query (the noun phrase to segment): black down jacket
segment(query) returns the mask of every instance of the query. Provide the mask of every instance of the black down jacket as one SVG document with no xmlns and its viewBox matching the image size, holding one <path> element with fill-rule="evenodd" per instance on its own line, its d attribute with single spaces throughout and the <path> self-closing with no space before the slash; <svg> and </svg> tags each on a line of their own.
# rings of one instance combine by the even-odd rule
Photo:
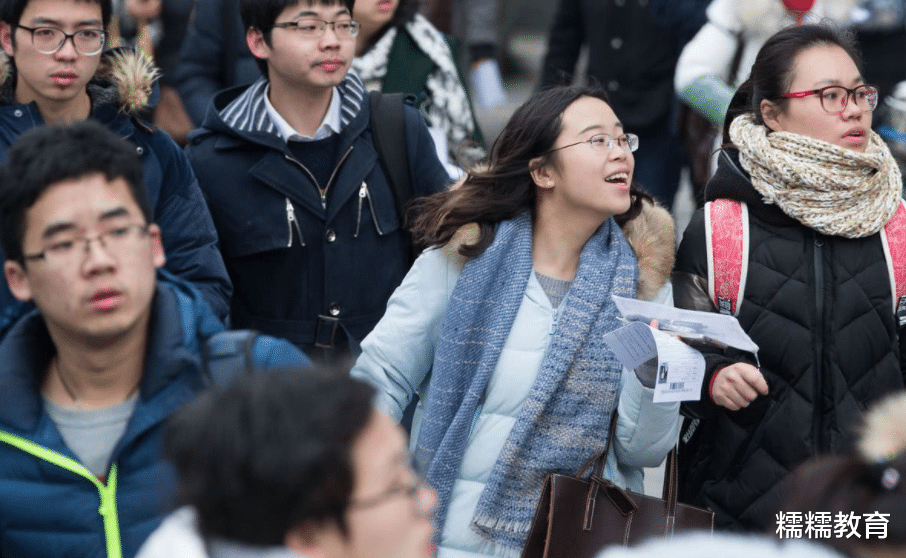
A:
<svg viewBox="0 0 906 558">
<path fill-rule="evenodd" d="M 742 326 L 759 346 L 760 369 L 769 384 L 770 394 L 756 398 L 748 407 L 735 412 L 715 405 L 708 395 L 708 386 L 716 370 L 738 361 L 754 362 L 751 355 L 706 354 L 707 367 L 701 402 L 683 405 L 684 415 L 699 419 L 694 436 L 683 436 L 684 462 L 682 493 L 687 501 L 714 509 L 719 527 L 738 529 L 761 529 L 772 525 L 784 495 L 783 478 L 811 455 L 850 449 L 864 409 L 874 401 L 904 387 L 903 336 L 893 313 L 891 288 L 880 234 L 854 239 L 822 235 L 787 216 L 775 205 L 766 205 L 751 184 L 734 151 L 721 153 L 716 176 L 708 183 L 707 199 L 733 199 L 746 202 L 749 208 L 750 246 L 747 280 L 738 318 Z M 677 307 L 717 311 L 708 296 L 704 214 L 699 209 L 684 234 L 677 257 L 673 280 Z"/>
</svg>

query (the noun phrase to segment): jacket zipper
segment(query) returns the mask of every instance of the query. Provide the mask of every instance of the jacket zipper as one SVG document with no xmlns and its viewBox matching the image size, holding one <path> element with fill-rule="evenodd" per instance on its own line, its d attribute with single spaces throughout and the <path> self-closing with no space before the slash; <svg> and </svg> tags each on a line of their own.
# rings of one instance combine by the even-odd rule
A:
<svg viewBox="0 0 906 558">
<path fill-rule="evenodd" d="M 319 185 L 313 174 L 301 162 L 287 154 L 284 154 L 284 158 L 294 163 L 308 175 L 317 188 L 322 208 L 326 209 L 328 191 L 339 169 L 343 164 L 353 150 L 353 146 L 350 146 L 343 155 L 338 163 L 333 170 L 327 183 L 322 190 Z"/>
<path fill-rule="evenodd" d="M 373 221 L 376 229 L 378 233 L 378 235 L 383 236 L 383 232 L 380 227 L 375 211 L 372 198 L 371 199 L 370 193 L 366 185 L 365 190 L 365 196 L 368 200 L 370 210 Z M 365 183 L 362 184 L 365 185 Z"/>
<path fill-rule="evenodd" d="M 122 558 L 122 550 L 116 499 L 118 468 L 115 462 L 111 467 L 105 485 L 82 464 L 72 459 L 29 440 L 20 437 L 0 430 L 0 440 L 29 454 L 85 478 L 94 484 L 98 491 L 100 498 L 100 504 L 98 511 L 103 520 L 107 554 L 107 558 Z"/>
<path fill-rule="evenodd" d="M 358 209 L 356 229 L 353 238 L 358 238 L 360 230 L 362 211 L 364 199 L 368 194 L 367 188 L 367 184 L 364 180 L 359 188 L 358 197 Z"/>
<path fill-rule="evenodd" d="M 823 405 L 824 377 L 823 366 L 824 314 L 824 293 L 823 242 L 815 233 L 814 247 L 816 326 L 817 333 L 814 351 L 814 360 L 816 369 L 812 432 L 814 443 L 813 452 L 816 454 L 824 452 L 823 419 Z"/>
<path fill-rule="evenodd" d="M 293 226 L 296 230 L 300 239 L 300 245 L 304 248 L 305 242 L 301 230 L 295 215 L 294 207 L 288 197 L 285 198 L 287 219 L 288 237 L 287 247 L 292 247 L 293 233 Z"/>
</svg>

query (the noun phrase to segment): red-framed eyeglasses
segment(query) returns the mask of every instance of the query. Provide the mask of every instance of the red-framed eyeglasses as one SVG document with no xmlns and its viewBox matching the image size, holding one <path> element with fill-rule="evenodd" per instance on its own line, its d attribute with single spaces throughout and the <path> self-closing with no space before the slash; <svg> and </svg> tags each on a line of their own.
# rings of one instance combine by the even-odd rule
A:
<svg viewBox="0 0 906 558">
<path fill-rule="evenodd" d="M 876 87 L 869 85 L 861 85 L 851 89 L 838 85 L 831 85 L 818 89 L 787 93 L 780 96 L 784 98 L 803 98 L 815 95 L 819 96 L 822 108 L 828 113 L 837 114 L 843 111 L 847 107 L 850 96 L 854 100 L 855 105 L 864 111 L 874 111 L 878 103 L 878 91 Z"/>
</svg>

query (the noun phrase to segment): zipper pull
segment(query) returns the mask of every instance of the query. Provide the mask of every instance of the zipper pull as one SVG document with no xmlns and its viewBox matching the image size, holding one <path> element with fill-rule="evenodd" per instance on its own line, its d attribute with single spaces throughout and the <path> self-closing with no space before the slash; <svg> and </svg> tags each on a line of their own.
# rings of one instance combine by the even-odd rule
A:
<svg viewBox="0 0 906 558">
<path fill-rule="evenodd" d="M 294 210 L 290 200 L 287 198 L 285 198 L 286 206 L 287 221 L 288 231 L 288 238 L 287 247 L 291 247 L 293 238 L 292 235 L 292 224 L 295 219 Z"/>
<path fill-rule="evenodd" d="M 299 223 L 296 218 L 295 215 L 294 207 L 288 197 L 286 199 L 286 207 L 288 231 L 288 240 L 287 247 L 292 247 L 293 231 L 294 226 L 298 234 L 301 246 L 304 247 L 305 245 L 304 237 L 301 230 Z"/>
<path fill-rule="evenodd" d="M 358 195 L 358 210 L 356 230 L 354 236 L 352 237 L 357 238 L 359 234 L 364 199 L 366 198 L 367 194 L 367 184 L 364 180 L 360 187 Z"/>
</svg>

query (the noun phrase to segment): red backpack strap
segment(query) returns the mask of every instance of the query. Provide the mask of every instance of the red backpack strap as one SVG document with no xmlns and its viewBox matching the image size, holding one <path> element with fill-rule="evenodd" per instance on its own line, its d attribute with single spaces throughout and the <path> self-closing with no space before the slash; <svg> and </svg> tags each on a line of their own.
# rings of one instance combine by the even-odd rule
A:
<svg viewBox="0 0 906 558">
<path fill-rule="evenodd" d="M 705 218 L 708 271 L 709 296 L 720 313 L 736 316 L 739 310 L 739 303 L 744 292 L 747 273 L 749 248 L 749 228 L 747 207 L 745 203 L 726 199 L 719 199 L 705 204 Z"/>
<path fill-rule="evenodd" d="M 887 264 L 891 287 L 893 310 L 900 327 L 906 325 L 906 204 L 901 200 L 894 216 L 885 225 L 882 231 L 881 236 Z"/>
</svg>

